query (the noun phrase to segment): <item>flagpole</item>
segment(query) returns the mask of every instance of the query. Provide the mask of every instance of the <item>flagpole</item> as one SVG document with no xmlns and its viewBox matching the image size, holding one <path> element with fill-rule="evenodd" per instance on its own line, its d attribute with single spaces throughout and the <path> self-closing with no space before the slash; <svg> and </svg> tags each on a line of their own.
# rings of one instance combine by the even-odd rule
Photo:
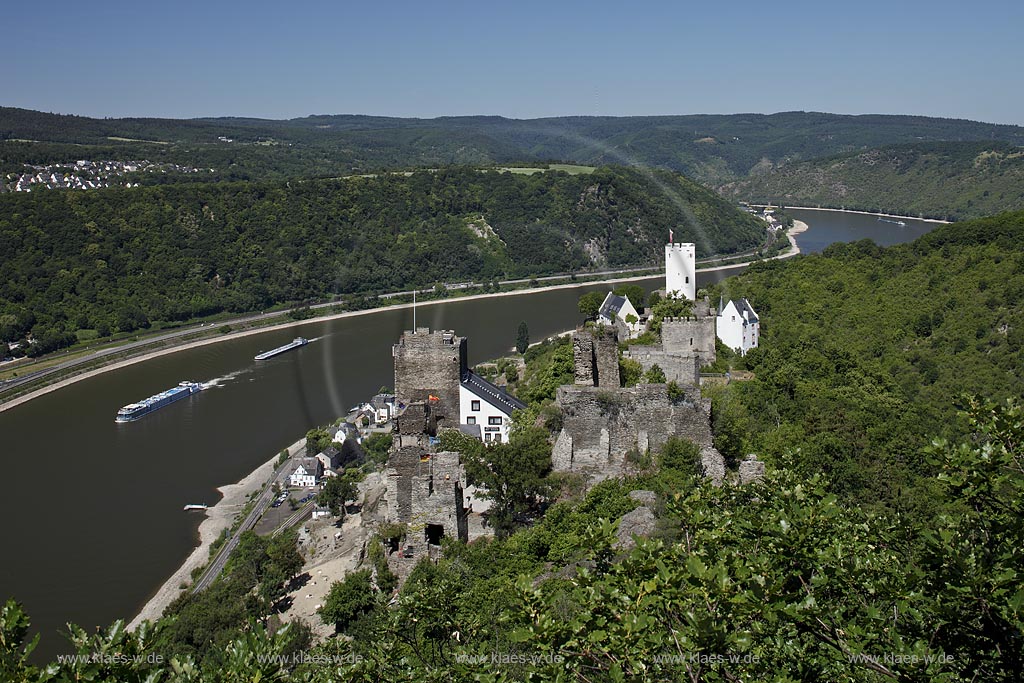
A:
<svg viewBox="0 0 1024 683">
<path fill-rule="evenodd" d="M 413 330 L 415 334 L 416 328 L 416 291 L 414 288 L 413 293 L 413 315 L 414 319 Z"/>
</svg>

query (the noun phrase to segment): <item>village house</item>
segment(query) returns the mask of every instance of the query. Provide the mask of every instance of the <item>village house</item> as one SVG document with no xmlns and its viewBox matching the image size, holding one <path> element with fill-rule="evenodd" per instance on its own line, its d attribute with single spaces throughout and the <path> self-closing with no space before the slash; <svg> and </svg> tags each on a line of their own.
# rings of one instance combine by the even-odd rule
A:
<svg viewBox="0 0 1024 683">
<path fill-rule="evenodd" d="M 473 434 L 487 443 L 507 442 L 509 438 L 510 420 L 513 411 L 525 409 L 526 405 L 521 401 L 472 371 L 468 369 L 464 371 L 460 385 L 460 427 L 464 425 L 470 428 L 462 431 Z M 479 432 L 475 431 L 474 426 L 479 427 Z"/>
<path fill-rule="evenodd" d="M 616 325 L 617 321 L 621 323 L 630 338 L 637 336 L 642 330 L 640 315 L 627 297 L 619 296 L 609 292 L 599 310 L 597 319 L 599 323 L 611 326 Z"/>
<path fill-rule="evenodd" d="M 320 460 L 315 457 L 305 457 L 299 459 L 295 469 L 289 477 L 289 485 L 293 487 L 302 487 L 309 488 L 315 486 L 322 475 L 323 471 L 323 466 Z"/>
<path fill-rule="evenodd" d="M 381 393 L 374 396 L 369 403 L 369 405 L 373 412 L 377 425 L 383 425 L 394 417 L 395 411 L 395 394 L 389 394 Z"/>
<path fill-rule="evenodd" d="M 326 474 L 340 467 L 342 463 L 342 455 L 338 448 L 330 446 L 320 453 L 315 456 L 319 460 L 325 473 Z"/>
</svg>

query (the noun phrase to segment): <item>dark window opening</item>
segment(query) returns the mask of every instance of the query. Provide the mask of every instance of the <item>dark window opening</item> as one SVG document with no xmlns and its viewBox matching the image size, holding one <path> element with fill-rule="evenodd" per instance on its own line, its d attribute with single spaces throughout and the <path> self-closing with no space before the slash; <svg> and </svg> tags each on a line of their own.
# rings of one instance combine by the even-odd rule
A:
<svg viewBox="0 0 1024 683">
<path fill-rule="evenodd" d="M 443 526 L 436 524 L 427 524 L 425 530 L 425 539 L 428 544 L 436 545 L 440 545 L 444 534 Z"/>
</svg>

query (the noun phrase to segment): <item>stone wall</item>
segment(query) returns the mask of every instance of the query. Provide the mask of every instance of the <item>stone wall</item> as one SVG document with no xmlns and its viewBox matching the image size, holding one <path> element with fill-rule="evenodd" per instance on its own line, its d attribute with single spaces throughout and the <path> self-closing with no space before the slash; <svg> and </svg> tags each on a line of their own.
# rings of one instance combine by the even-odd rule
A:
<svg viewBox="0 0 1024 683">
<path fill-rule="evenodd" d="M 435 533 L 464 541 L 468 540 L 468 514 L 463 498 L 466 483 L 465 472 L 457 452 L 430 453 L 421 447 L 402 447 L 393 451 L 388 460 L 386 474 L 386 498 L 387 522 L 407 524 L 409 529 L 406 541 L 417 555 L 427 551 L 429 534 Z"/>
<path fill-rule="evenodd" d="M 396 401 L 407 405 L 414 402 L 429 402 L 434 420 L 454 426 L 458 424 L 459 414 L 459 387 L 462 373 L 466 366 L 466 341 L 451 331 L 440 330 L 432 332 L 427 328 L 419 328 L 414 331 L 406 331 L 393 348 L 395 375 L 395 385 Z M 438 401 L 429 401 L 430 396 L 438 397 Z"/>
<path fill-rule="evenodd" d="M 697 444 L 710 460 L 721 455 L 713 448 L 710 424 L 710 402 L 702 399 L 698 387 L 684 387 L 684 398 L 674 402 L 669 400 L 665 384 L 643 384 L 634 387 L 611 389 L 598 387 L 564 386 L 557 389 L 557 401 L 563 412 L 563 428 L 556 441 L 552 456 L 555 471 L 577 472 L 585 475 L 591 483 L 607 478 L 621 476 L 627 472 L 625 457 L 629 451 L 658 451 L 670 436 L 685 438 Z"/>
<path fill-rule="evenodd" d="M 668 354 L 660 346 L 650 345 L 631 345 L 622 356 L 638 361 L 646 373 L 655 363 L 664 371 L 667 381 L 673 381 L 681 385 L 697 385 L 699 381 L 699 373 L 702 362 L 700 356 L 673 354 Z"/>
<path fill-rule="evenodd" d="M 576 385 L 618 388 L 620 384 L 618 356 L 618 334 L 613 327 L 598 326 L 592 327 L 578 328 L 573 335 L 574 373 L 574 381 Z"/>
<path fill-rule="evenodd" d="M 689 317 L 687 318 L 666 318 L 662 323 L 661 333 L 663 350 L 667 353 L 694 356 L 700 356 L 702 365 L 708 365 L 714 363 L 716 359 L 715 332 L 716 317 Z"/>
</svg>

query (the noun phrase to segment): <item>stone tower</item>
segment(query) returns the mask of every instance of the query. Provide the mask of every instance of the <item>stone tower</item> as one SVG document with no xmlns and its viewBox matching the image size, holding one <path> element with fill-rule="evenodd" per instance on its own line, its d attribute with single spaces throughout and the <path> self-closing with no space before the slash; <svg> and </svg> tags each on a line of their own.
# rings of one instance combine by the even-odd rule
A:
<svg viewBox="0 0 1024 683">
<path fill-rule="evenodd" d="M 459 392 L 461 377 L 466 368 L 466 341 L 450 330 L 439 330 L 431 332 L 429 328 L 419 328 L 414 331 L 406 331 L 393 347 L 396 401 L 404 406 L 422 402 L 429 407 L 430 420 L 440 426 L 457 426 L 459 419 Z"/>
<path fill-rule="evenodd" d="M 696 276 L 695 245 L 691 243 L 668 243 L 665 248 L 666 294 L 670 296 L 677 291 L 676 296 L 683 297 L 691 301 L 696 299 Z"/>
<path fill-rule="evenodd" d="M 615 329 L 603 327 L 595 328 L 578 328 L 573 335 L 574 377 L 574 385 L 595 386 L 617 389 L 620 385 L 620 377 L 618 361 L 618 337 Z"/>
<path fill-rule="evenodd" d="M 430 453 L 418 447 L 402 447 L 392 452 L 388 460 L 386 474 L 386 492 L 387 516 L 388 522 L 408 524 L 407 542 L 417 555 L 427 550 L 429 546 L 439 546 L 443 537 L 453 538 L 466 542 L 468 538 L 467 510 L 464 500 L 466 476 L 458 453 L 450 452 Z"/>
</svg>

